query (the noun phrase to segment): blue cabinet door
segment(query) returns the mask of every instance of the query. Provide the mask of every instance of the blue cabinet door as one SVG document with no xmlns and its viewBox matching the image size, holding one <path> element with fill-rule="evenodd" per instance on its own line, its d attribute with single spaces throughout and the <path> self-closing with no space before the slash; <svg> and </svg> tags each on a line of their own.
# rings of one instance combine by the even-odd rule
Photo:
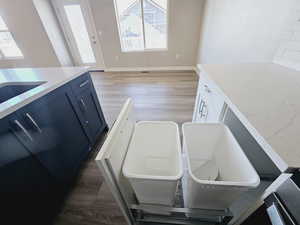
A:
<svg viewBox="0 0 300 225">
<path fill-rule="evenodd" d="M 32 141 L 28 139 L 26 144 L 33 155 L 49 170 L 50 174 L 54 177 L 61 183 L 67 183 L 73 179 L 82 160 L 89 151 L 90 147 L 88 139 L 71 102 L 74 101 L 72 94 L 71 89 L 67 84 L 26 106 L 19 112 L 19 114 L 33 140 Z"/>
<path fill-rule="evenodd" d="M 96 140 L 101 134 L 107 125 L 106 125 L 101 109 L 98 109 L 98 101 L 92 90 L 88 90 L 83 91 L 78 97 L 77 95 L 77 101 L 80 106 L 83 116 L 85 125 L 88 133 L 90 137 L 92 143 L 95 143 Z"/>
<path fill-rule="evenodd" d="M 51 205 L 56 204 L 58 190 L 55 181 L 48 172 L 32 154 L 28 150 L 22 142 L 28 138 L 24 125 L 17 116 L 11 115 L 0 120 L 0 187 L 1 211 L 1 224 L 43 224 L 48 214 Z"/>
<path fill-rule="evenodd" d="M 97 139 L 103 132 L 108 127 L 106 122 L 94 87 L 90 76 L 87 72 L 87 74 L 83 75 L 72 82 L 72 88 L 74 93 L 76 97 L 76 101 L 75 105 L 80 109 L 78 114 L 80 115 L 81 121 L 85 128 L 87 134 L 90 140 L 91 144 L 94 144 Z"/>
<path fill-rule="evenodd" d="M 23 143 L 23 140 L 28 138 L 24 125 L 20 122 L 19 118 L 14 115 L 9 116 L 0 120 L 0 192 L 1 196 L 0 199 L 3 199 L 7 193 L 35 193 L 48 191 L 48 186 L 50 185 L 51 181 L 49 174 L 45 168 L 33 157 Z"/>
</svg>

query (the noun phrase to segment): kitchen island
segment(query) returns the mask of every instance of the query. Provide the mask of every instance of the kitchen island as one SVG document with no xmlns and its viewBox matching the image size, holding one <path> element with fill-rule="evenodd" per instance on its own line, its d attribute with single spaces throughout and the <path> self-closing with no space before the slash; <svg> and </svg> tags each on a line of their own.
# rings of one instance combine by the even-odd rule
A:
<svg viewBox="0 0 300 225">
<path fill-rule="evenodd" d="M 76 78 L 85 73 L 89 71 L 87 67 L 62 67 L 60 68 L 28 68 L 6 69 L 0 69 L 0 88 L 4 87 L 8 85 L 17 84 L 21 85 L 24 84 L 40 84 L 37 88 L 29 90 L 23 93 L 0 104 L 0 119 L 33 101 Z"/>
<path fill-rule="evenodd" d="M 100 106 L 94 86 L 87 68 L 81 67 L 73 68 L 59 68 L 15 69 L 0 70 L 0 166 L 0 198 L 4 206 L 3 215 L 7 215 L 10 224 L 26 223 L 35 224 L 46 224 L 52 222 L 48 217 L 48 211 L 60 209 L 57 205 L 60 199 L 63 199 L 74 180 L 82 161 L 88 156 L 98 139 L 102 137 L 107 129 L 107 125 Z M 11 216 L 15 214 L 21 215 L 17 217 Z"/>
</svg>

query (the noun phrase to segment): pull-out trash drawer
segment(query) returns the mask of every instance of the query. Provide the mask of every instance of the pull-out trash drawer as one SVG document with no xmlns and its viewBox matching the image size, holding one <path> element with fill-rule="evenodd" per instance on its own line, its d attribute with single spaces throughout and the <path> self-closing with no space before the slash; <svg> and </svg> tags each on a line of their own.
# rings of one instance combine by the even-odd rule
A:
<svg viewBox="0 0 300 225">
<path fill-rule="evenodd" d="M 261 180 L 230 131 L 224 124 L 218 123 L 185 123 L 183 126 L 183 149 L 186 160 L 185 163 L 185 172 L 183 180 L 183 191 L 185 208 L 201 208 L 222 209 L 227 208 L 244 192 L 251 188 L 256 188 L 259 184 Z"/>
<path fill-rule="evenodd" d="M 106 185 L 113 195 L 124 216 L 129 225 L 133 225 L 143 223 L 180 224 L 201 224 L 205 220 L 204 224 L 227 224 L 233 216 L 230 210 L 193 209 L 184 207 L 182 195 L 181 180 L 183 172 L 181 161 L 181 152 L 178 128 L 177 124 L 172 122 L 136 122 L 132 100 L 128 99 L 124 105 L 119 115 L 110 131 L 97 156 L 96 161 L 102 175 L 105 179 Z M 108 194 L 104 188 L 104 194 Z M 198 215 L 194 217 L 189 215 Z"/>
<path fill-rule="evenodd" d="M 181 160 L 181 152 L 180 139 L 178 125 L 173 122 L 158 122 L 143 121 L 136 123 L 134 131 L 123 166 L 123 174 L 129 181 L 134 190 L 139 203 L 144 204 L 159 204 L 173 206 L 175 195 L 178 182 L 181 179 L 183 172 Z"/>
</svg>

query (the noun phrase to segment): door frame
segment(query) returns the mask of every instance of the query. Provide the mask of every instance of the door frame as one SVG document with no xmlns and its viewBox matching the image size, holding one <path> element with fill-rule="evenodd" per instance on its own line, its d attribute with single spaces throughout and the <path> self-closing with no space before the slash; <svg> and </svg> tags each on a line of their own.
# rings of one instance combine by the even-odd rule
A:
<svg viewBox="0 0 300 225">
<path fill-rule="evenodd" d="M 65 12 L 63 11 L 63 7 L 66 2 L 65 0 L 51 0 L 52 5 L 54 9 L 62 30 L 64 34 L 66 41 L 71 53 L 72 57 L 74 61 L 77 66 L 90 66 L 97 69 L 105 69 L 104 59 L 101 46 L 97 32 L 91 8 L 88 0 L 68 0 L 67 3 L 70 4 L 78 4 L 81 6 L 82 14 L 83 14 L 89 38 L 94 56 L 96 60 L 96 64 L 91 64 L 83 63 L 74 37 L 67 18 Z"/>
</svg>

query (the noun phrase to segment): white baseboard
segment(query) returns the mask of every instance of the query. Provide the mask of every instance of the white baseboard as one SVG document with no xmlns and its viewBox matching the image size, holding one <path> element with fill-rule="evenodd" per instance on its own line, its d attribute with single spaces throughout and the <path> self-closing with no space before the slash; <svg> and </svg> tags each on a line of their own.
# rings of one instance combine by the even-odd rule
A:
<svg viewBox="0 0 300 225">
<path fill-rule="evenodd" d="M 93 66 L 89 66 L 89 70 L 92 71 L 102 71 L 103 70 L 104 72 L 105 68 L 103 67 Z"/>
<path fill-rule="evenodd" d="M 193 66 L 166 66 L 164 67 L 113 67 L 104 69 L 105 72 L 133 72 L 150 71 L 194 71 L 197 69 Z"/>
</svg>

